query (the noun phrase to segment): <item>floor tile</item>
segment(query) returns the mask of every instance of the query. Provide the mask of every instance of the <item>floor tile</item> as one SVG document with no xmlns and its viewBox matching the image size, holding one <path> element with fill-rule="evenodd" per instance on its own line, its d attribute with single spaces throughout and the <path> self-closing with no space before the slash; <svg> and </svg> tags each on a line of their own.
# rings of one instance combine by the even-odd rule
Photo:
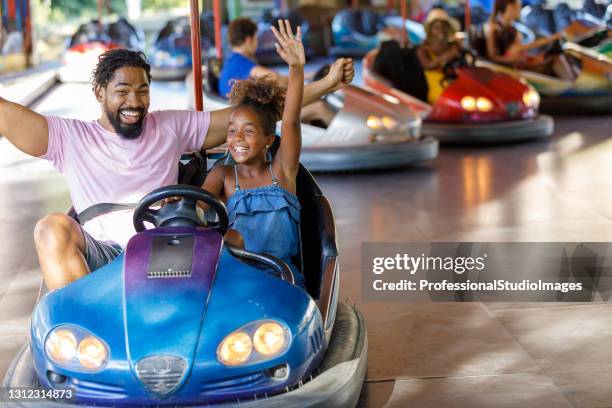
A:
<svg viewBox="0 0 612 408">
<path fill-rule="evenodd" d="M 30 318 L 33 309 L 36 303 L 42 278 L 39 269 L 23 271 L 14 278 L 0 302 L 0 309 L 2 313 L 0 316 L 0 336 L 13 335 L 27 335 L 30 327 Z"/>
<path fill-rule="evenodd" d="M 592 366 L 598 368 L 603 364 L 612 365 L 612 304 L 595 304 L 591 305 L 560 307 L 554 307 L 508 310 L 491 310 L 498 320 L 546 373 L 563 372 L 575 369 L 587 369 Z"/>
<path fill-rule="evenodd" d="M 559 391 L 549 378 L 541 374 L 528 374 L 521 374 L 466 377 L 424 379 L 401 381 L 396 381 L 392 396 L 383 408 L 403 408 L 408 407 L 431 408 L 488 408 L 492 407 L 501 408 L 572 408 L 573 406 Z"/>
<path fill-rule="evenodd" d="M 486 308 L 478 303 L 359 303 L 358 306 L 364 315 L 368 332 L 369 350 L 368 378 L 372 380 L 383 380 L 397 378 L 416 378 L 446 376 L 459 376 L 527 372 L 539 372 L 539 368 L 531 358 L 496 319 L 492 317 Z"/>
<path fill-rule="evenodd" d="M 28 337 L 21 335 L 15 335 L 11 336 L 0 336 L 0 379 L 3 379 L 6 372 L 17 352 L 23 345 L 27 341 Z"/>
</svg>

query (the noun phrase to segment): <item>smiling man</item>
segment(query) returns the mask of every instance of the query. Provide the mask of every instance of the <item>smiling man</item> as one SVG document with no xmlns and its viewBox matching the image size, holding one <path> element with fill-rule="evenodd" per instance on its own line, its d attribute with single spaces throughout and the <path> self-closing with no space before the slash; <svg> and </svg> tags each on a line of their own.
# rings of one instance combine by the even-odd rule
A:
<svg viewBox="0 0 612 408">
<path fill-rule="evenodd" d="M 216 147 L 225 142 L 231 108 L 210 112 L 182 111 L 175 110 L 148 112 L 149 105 L 150 67 L 143 53 L 120 49 L 109 51 L 101 56 L 93 75 L 93 90 L 101 109 L 100 119 L 89 122 L 41 115 L 22 106 L 0 98 L 0 133 L 22 152 L 48 160 L 67 177 L 73 205 L 78 213 L 98 203 L 136 203 L 145 194 L 157 188 L 178 183 L 178 160 L 183 152 Z M 73 219 L 62 213 L 49 214 L 37 223 L 34 233 L 36 247 L 44 279 L 49 290 L 59 288 L 101 267 L 119 255 L 130 237 L 134 234 L 131 209 L 101 215 L 88 221 L 83 228 Z M 336 89 L 344 82 L 352 81 L 352 67 L 338 66 L 323 79 L 305 86 L 303 103 L 307 104 Z"/>
</svg>

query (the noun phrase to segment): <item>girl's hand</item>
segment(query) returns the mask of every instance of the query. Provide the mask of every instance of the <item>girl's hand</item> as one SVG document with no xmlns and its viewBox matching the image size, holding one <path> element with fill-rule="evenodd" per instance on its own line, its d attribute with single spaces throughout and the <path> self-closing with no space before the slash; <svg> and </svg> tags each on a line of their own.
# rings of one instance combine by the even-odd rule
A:
<svg viewBox="0 0 612 408">
<path fill-rule="evenodd" d="M 277 41 L 275 44 L 277 52 L 286 63 L 291 67 L 303 66 L 305 63 L 305 54 L 302 42 L 302 35 L 300 26 L 297 27 L 297 32 L 295 36 L 293 35 L 291 26 L 289 20 L 278 20 L 279 30 L 272 26 L 272 31 Z"/>
</svg>

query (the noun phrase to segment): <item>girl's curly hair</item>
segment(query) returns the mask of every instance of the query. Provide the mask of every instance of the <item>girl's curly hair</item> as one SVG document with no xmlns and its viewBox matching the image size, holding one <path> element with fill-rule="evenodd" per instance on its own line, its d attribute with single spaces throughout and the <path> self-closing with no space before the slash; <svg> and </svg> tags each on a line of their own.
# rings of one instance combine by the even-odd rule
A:
<svg viewBox="0 0 612 408">
<path fill-rule="evenodd" d="M 259 117 L 264 131 L 266 135 L 275 134 L 276 124 L 282 117 L 285 97 L 285 90 L 279 86 L 276 80 L 269 78 L 258 78 L 260 79 L 248 78 L 250 79 L 234 81 L 229 98 L 232 105 L 236 107 L 248 107 L 254 110 Z"/>
</svg>

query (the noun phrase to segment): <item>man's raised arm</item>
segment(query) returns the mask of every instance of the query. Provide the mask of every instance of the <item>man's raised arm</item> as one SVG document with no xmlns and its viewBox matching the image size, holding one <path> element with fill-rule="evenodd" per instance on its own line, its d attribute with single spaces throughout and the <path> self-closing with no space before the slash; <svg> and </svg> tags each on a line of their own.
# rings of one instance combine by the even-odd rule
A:
<svg viewBox="0 0 612 408">
<path fill-rule="evenodd" d="M 302 104 L 304 106 L 318 100 L 323 96 L 338 89 L 343 84 L 348 84 L 353 80 L 354 74 L 354 69 L 352 60 L 344 58 L 340 58 L 331 65 L 329 73 L 321 79 L 308 84 L 304 86 Z M 229 117 L 233 107 L 222 109 L 211 112 L 211 123 L 204 144 L 203 149 L 210 149 L 224 144 L 226 140 Z"/>
<path fill-rule="evenodd" d="M 21 105 L 0 98 L 0 134 L 10 141 L 13 145 L 23 152 L 33 156 L 42 156 L 47 152 L 48 144 L 48 127 L 46 119 L 41 115 Z"/>
</svg>

